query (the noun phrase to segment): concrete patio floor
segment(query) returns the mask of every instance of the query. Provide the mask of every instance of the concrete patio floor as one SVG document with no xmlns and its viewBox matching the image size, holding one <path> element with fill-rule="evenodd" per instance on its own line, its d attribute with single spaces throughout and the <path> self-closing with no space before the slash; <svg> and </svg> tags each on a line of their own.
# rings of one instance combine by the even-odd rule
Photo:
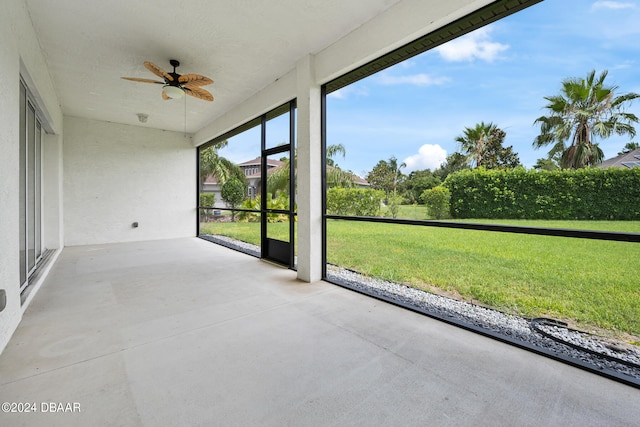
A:
<svg viewBox="0 0 640 427">
<path fill-rule="evenodd" d="M 638 425 L 640 418 L 639 390 L 341 288 L 324 282 L 308 284 L 296 280 L 296 273 L 196 238 L 65 248 L 0 359 L 0 402 L 35 403 L 37 413 L 0 413 L 0 426 L 277 426 L 414 425 L 597 426 Z M 78 411 L 51 413 L 50 401 Z"/>
</svg>

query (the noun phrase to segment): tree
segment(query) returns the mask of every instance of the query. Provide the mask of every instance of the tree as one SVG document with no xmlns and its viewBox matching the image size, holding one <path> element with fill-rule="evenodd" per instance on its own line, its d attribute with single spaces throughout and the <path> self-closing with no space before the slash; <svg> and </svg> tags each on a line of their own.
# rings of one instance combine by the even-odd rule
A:
<svg viewBox="0 0 640 427">
<path fill-rule="evenodd" d="M 578 168 L 598 164 L 603 160 L 604 154 L 596 142 L 596 138 L 607 138 L 614 134 L 635 136 L 636 132 L 632 124 L 638 122 L 638 118 L 633 114 L 624 112 L 625 107 L 640 96 L 634 92 L 614 97 L 614 93 L 619 87 L 605 85 L 604 81 L 608 73 L 605 69 L 596 79 L 595 70 L 588 73 L 586 78 L 570 78 L 563 81 L 559 95 L 544 97 L 549 103 L 545 106 L 549 114 L 538 118 L 533 124 L 540 124 L 540 134 L 534 139 L 533 146 L 539 148 L 553 144 L 549 153 L 550 157 L 557 153 L 561 153 L 560 167 L 565 168 Z"/>
<path fill-rule="evenodd" d="M 398 164 L 398 162 L 394 155 L 387 161 L 383 160 L 379 161 L 366 178 L 373 188 L 384 190 L 388 198 L 392 194 L 395 196 L 397 192 L 398 185 L 402 183 L 404 176 L 401 172 L 401 169 L 406 167 L 405 163 Z"/>
<path fill-rule="evenodd" d="M 640 148 L 640 144 L 636 142 L 628 142 L 624 147 L 621 152 L 618 152 L 618 155 L 623 155 Z"/>
<path fill-rule="evenodd" d="M 342 154 L 342 158 L 344 159 L 346 155 L 346 150 L 343 144 L 334 144 L 332 145 L 328 145 L 326 149 L 326 174 L 327 188 L 339 187 L 350 188 L 355 186 L 354 179 L 354 175 L 351 171 L 347 171 L 340 168 L 333 158 L 338 154 Z"/>
<path fill-rule="evenodd" d="M 439 178 L 443 181 L 452 173 L 462 170 L 471 168 L 468 163 L 468 158 L 463 153 L 455 152 L 447 156 L 446 160 L 435 172 L 434 170 L 434 175 Z"/>
<path fill-rule="evenodd" d="M 346 155 L 346 151 L 343 144 L 333 144 L 327 146 L 326 151 L 326 164 L 330 166 L 338 166 L 335 164 L 334 157 L 338 154 L 342 154 L 342 158 L 344 159 Z"/>
<path fill-rule="evenodd" d="M 536 163 L 533 167 L 534 169 L 539 170 L 544 170 L 549 171 L 561 169 L 560 168 L 558 161 L 553 158 L 540 158 L 538 159 L 537 159 Z"/>
<path fill-rule="evenodd" d="M 387 197 L 387 209 L 386 216 L 393 218 L 397 218 L 403 199 L 402 196 L 395 195 L 391 195 Z"/>
<path fill-rule="evenodd" d="M 492 132 L 497 129 L 497 126 L 491 122 L 486 124 L 483 122 L 476 124 L 474 128 L 466 127 L 463 132 L 463 135 L 456 137 L 455 141 L 461 145 L 461 150 L 463 150 L 471 161 L 477 167 L 484 166 L 484 156 L 486 148 Z"/>
<path fill-rule="evenodd" d="M 209 176 L 215 176 L 221 186 L 231 177 L 234 177 L 246 184 L 246 179 L 242 169 L 227 159 L 218 154 L 218 150 L 227 146 L 229 141 L 225 140 L 210 146 L 204 149 L 200 150 L 200 176 L 201 192 L 204 187 L 204 183 Z"/>
<path fill-rule="evenodd" d="M 290 179 L 290 158 L 282 158 L 283 165 L 279 166 L 268 171 L 267 182 L 267 193 L 271 194 L 273 198 L 276 197 L 281 193 L 289 195 Z"/>
<path fill-rule="evenodd" d="M 346 188 L 356 187 L 355 180 L 355 175 L 352 171 L 344 170 L 336 166 L 326 165 L 326 178 L 327 188 L 339 187 Z"/>
<path fill-rule="evenodd" d="M 482 166 L 488 169 L 495 169 L 514 168 L 520 165 L 520 161 L 518 155 L 513 150 L 513 146 L 504 147 L 504 138 L 506 137 L 506 133 L 502 130 L 496 127 L 491 130 L 488 138 L 485 143 Z"/>
<path fill-rule="evenodd" d="M 437 176 L 429 169 L 424 169 L 426 170 L 413 171 L 407 176 L 404 183 L 405 189 L 404 197 L 411 203 L 417 203 L 424 191 L 432 188 L 441 184 L 441 179 Z"/>
<path fill-rule="evenodd" d="M 234 177 L 232 177 L 223 184 L 221 188 L 221 196 L 229 208 L 234 209 L 244 200 L 245 196 L 245 191 L 246 187 L 244 183 L 238 179 Z M 235 222 L 235 211 L 232 210 L 232 222 Z"/>
</svg>

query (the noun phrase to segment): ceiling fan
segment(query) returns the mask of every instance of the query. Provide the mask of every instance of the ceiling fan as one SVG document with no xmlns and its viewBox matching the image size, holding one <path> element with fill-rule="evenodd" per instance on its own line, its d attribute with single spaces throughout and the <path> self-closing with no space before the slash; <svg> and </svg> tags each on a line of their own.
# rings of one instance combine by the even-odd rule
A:
<svg viewBox="0 0 640 427">
<path fill-rule="evenodd" d="M 164 100 L 181 98 L 186 94 L 207 101 L 213 101 L 213 97 L 210 92 L 200 87 L 214 83 L 210 78 L 196 74 L 187 74 L 181 75 L 176 73 L 176 69 L 180 64 L 178 60 L 172 59 L 169 61 L 173 68 L 173 72 L 167 72 L 151 62 L 144 62 L 144 66 L 155 75 L 163 79 L 165 81 L 159 81 L 150 79 L 130 77 L 122 77 L 122 79 L 138 82 L 158 84 L 163 85 L 162 96 Z"/>
</svg>

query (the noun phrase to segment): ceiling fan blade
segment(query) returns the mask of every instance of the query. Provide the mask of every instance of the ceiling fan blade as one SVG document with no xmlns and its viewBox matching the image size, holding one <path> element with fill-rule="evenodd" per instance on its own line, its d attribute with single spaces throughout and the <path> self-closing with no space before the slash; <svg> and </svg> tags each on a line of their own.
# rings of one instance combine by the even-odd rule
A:
<svg viewBox="0 0 640 427">
<path fill-rule="evenodd" d="M 165 100 L 170 100 L 171 98 L 167 96 L 165 92 L 164 93 L 164 89 L 161 93 L 162 93 L 162 99 Z"/>
<path fill-rule="evenodd" d="M 213 101 L 213 97 L 212 94 L 205 90 L 197 87 L 185 87 L 187 86 L 183 87 L 183 88 L 186 94 L 207 101 Z"/>
<path fill-rule="evenodd" d="M 150 71 L 159 77 L 163 78 L 167 81 L 173 81 L 174 79 L 172 76 L 161 68 L 151 62 L 145 61 L 144 66 Z"/>
<path fill-rule="evenodd" d="M 193 87 L 209 85 L 214 81 L 207 77 L 201 75 L 195 74 L 185 74 L 178 77 L 178 82 Z"/>
<path fill-rule="evenodd" d="M 150 83 L 159 84 L 165 84 L 165 82 L 163 82 L 155 80 L 140 78 L 126 77 L 122 77 L 122 79 L 128 80 L 136 82 Z"/>
</svg>

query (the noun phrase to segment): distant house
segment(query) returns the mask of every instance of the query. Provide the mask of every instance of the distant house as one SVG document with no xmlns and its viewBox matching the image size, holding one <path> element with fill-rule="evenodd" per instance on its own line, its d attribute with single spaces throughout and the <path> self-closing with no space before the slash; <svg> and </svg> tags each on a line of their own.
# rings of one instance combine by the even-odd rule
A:
<svg viewBox="0 0 640 427">
<path fill-rule="evenodd" d="M 640 148 L 624 154 L 608 159 L 597 165 L 598 168 L 631 168 L 640 167 Z"/>
<path fill-rule="evenodd" d="M 261 157 L 256 158 L 239 164 L 237 164 L 243 171 L 248 182 L 247 189 L 247 195 L 252 199 L 259 195 L 261 191 Z M 208 176 L 204 182 L 202 189 L 203 192 L 214 193 L 216 201 L 214 206 L 222 208 L 226 207 L 221 195 L 221 186 L 216 176 Z M 285 163 L 281 161 L 272 159 L 267 159 L 267 175 L 272 170 L 283 166 Z"/>
<path fill-rule="evenodd" d="M 247 189 L 247 196 L 253 199 L 261 194 L 261 157 L 256 158 L 242 163 L 237 164 L 243 171 L 248 182 Z M 221 208 L 227 207 L 221 196 L 221 186 L 215 176 L 208 176 L 204 182 L 202 188 L 202 192 L 209 193 L 214 193 L 216 201 L 214 207 Z M 274 170 L 284 166 L 284 162 L 272 159 L 267 159 L 267 174 L 269 174 Z M 366 180 L 354 174 L 350 174 L 355 186 L 361 188 L 367 188 L 371 186 Z M 328 171 L 333 166 L 327 166 Z"/>
</svg>

